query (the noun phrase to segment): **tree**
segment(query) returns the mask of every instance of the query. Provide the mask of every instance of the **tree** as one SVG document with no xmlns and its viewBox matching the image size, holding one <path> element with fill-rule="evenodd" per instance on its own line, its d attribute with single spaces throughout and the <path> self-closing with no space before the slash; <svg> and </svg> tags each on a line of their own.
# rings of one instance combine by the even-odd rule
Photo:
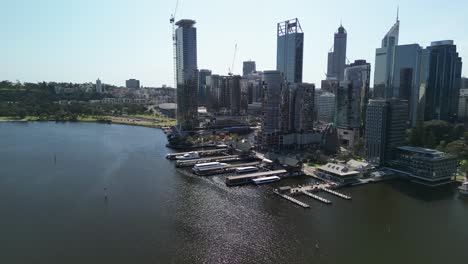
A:
<svg viewBox="0 0 468 264">
<path fill-rule="evenodd" d="M 445 152 L 451 154 L 455 156 L 459 159 L 461 160 L 465 160 L 468 159 L 468 146 L 464 140 L 456 140 L 458 141 L 454 141 L 446 145 Z"/>
</svg>

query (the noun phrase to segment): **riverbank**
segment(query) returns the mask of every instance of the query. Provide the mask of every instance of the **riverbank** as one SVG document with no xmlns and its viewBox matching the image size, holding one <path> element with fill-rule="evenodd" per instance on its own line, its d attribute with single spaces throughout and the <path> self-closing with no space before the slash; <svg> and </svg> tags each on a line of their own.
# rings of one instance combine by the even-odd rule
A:
<svg viewBox="0 0 468 264">
<path fill-rule="evenodd" d="M 48 121 L 71 122 L 89 122 L 102 123 L 117 124 L 146 127 L 155 128 L 169 127 L 175 125 L 175 120 L 161 116 L 151 115 L 138 115 L 136 116 L 78 116 L 76 120 L 61 119 L 49 118 L 41 118 L 37 116 L 27 116 L 22 118 L 18 117 L 10 117 L 0 116 L 0 121 L 24 122 L 35 121 Z"/>
</svg>

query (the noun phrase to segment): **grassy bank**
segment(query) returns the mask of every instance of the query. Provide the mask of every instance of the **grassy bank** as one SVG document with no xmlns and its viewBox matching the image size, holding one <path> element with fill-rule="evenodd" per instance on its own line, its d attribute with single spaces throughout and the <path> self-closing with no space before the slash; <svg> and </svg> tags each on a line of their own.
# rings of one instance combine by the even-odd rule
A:
<svg viewBox="0 0 468 264">
<path fill-rule="evenodd" d="M 119 124 L 136 126 L 140 126 L 154 128 L 159 128 L 167 126 L 171 126 L 175 125 L 175 120 L 170 118 L 162 117 L 156 118 L 156 116 L 152 119 L 140 116 L 128 116 L 124 117 L 120 116 L 78 116 L 76 121 L 81 122 L 97 122 L 108 121 L 115 124 Z M 71 121 L 69 120 L 57 120 L 53 118 L 46 120 L 40 118 L 36 116 L 27 116 L 23 118 L 17 117 L 12 117 L 0 116 L 0 121 Z"/>
</svg>

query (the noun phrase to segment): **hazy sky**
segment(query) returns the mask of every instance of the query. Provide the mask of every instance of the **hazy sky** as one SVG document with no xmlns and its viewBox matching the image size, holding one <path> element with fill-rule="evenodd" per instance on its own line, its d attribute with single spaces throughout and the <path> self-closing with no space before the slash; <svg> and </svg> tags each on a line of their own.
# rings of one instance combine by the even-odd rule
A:
<svg viewBox="0 0 468 264">
<path fill-rule="evenodd" d="M 209 69 L 218 74 L 226 74 L 232 62 L 235 43 L 239 43 L 234 73 L 242 73 L 242 60 L 256 60 L 258 70 L 271 70 L 276 68 L 276 22 L 298 17 L 305 35 L 303 81 L 316 83 L 318 87 L 326 72 L 327 53 L 333 43 L 333 35 L 342 20 L 348 34 L 348 60 L 365 59 L 371 62 L 373 75 L 375 48 L 380 46 L 381 39 L 396 20 L 396 6 L 400 4 L 400 44 L 418 43 L 425 47 L 435 40 L 454 39 L 463 60 L 468 59 L 468 0 L 413 0 L 409 1 L 387 0 L 383 1 L 371 0 L 352 1 L 348 0 L 291 0 L 287 1 L 265 0 L 180 0 L 176 19 L 189 18 L 197 21 L 198 41 L 198 69 Z M 106 83 L 124 85 L 125 80 L 131 78 L 140 79 L 143 86 L 173 85 L 173 70 L 171 28 L 169 18 L 175 7 L 176 0 L 0 0 L 2 14 L 0 18 L 0 79 L 27 81 L 31 82 L 48 81 L 94 82 L 98 77 Z M 468 75 L 468 65 L 463 70 L 464 76 Z"/>
</svg>

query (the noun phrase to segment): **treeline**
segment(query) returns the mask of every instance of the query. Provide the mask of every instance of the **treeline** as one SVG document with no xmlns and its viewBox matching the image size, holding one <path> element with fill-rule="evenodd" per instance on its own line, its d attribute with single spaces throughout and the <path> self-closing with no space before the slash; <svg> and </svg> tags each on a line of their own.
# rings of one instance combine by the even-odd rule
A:
<svg viewBox="0 0 468 264">
<path fill-rule="evenodd" d="M 74 100 L 78 101 L 99 100 L 105 97 L 113 97 L 108 94 L 100 94 L 93 92 L 89 93 L 78 91 L 74 93 L 67 94 L 63 93 L 57 94 L 55 92 L 55 87 L 77 88 L 80 84 L 48 82 L 34 83 L 21 83 L 19 82 L 13 83 L 9 81 L 0 81 L 0 102 L 23 102 L 27 104 L 38 103 L 52 103 L 53 101 L 64 100 Z"/>
<path fill-rule="evenodd" d="M 43 120 L 76 120 L 78 116 L 83 115 L 92 116 L 113 115 L 130 114 L 128 115 L 143 114 L 148 109 L 141 105 L 96 105 L 76 103 L 68 105 L 60 105 L 54 102 L 62 100 L 87 101 L 97 99 L 102 99 L 105 95 L 94 93 L 77 92 L 72 94 L 55 94 L 55 86 L 75 85 L 77 84 L 45 83 L 47 82 L 37 83 L 14 83 L 7 81 L 2 81 L 0 84 L 0 116 L 23 118 L 27 116 L 33 116 Z"/>
<path fill-rule="evenodd" d="M 468 159 L 468 134 L 462 124 L 451 124 L 445 121 L 433 120 L 434 121 L 418 122 L 415 127 L 411 129 L 409 136 L 409 141 L 410 145 L 415 146 L 428 148 L 446 152 L 454 155 L 463 160 Z"/>
</svg>

